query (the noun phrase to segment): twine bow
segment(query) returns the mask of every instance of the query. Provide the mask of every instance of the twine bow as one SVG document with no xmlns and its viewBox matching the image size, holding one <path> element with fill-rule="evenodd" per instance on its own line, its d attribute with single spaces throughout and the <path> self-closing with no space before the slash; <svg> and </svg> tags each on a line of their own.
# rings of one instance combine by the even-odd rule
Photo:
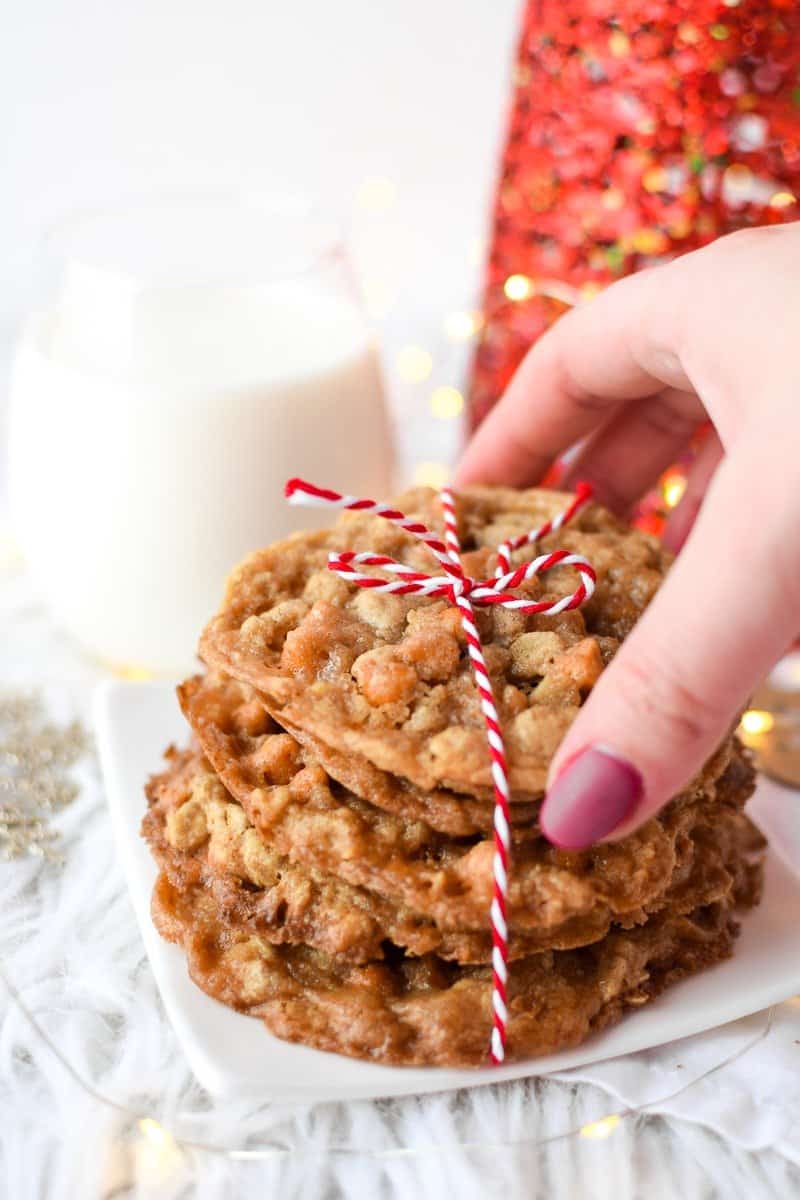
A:
<svg viewBox="0 0 800 1200">
<path fill-rule="evenodd" d="M 508 957 L 507 899 L 511 847 L 508 769 L 503 737 L 481 641 L 474 617 L 474 607 L 497 606 L 526 613 L 551 615 L 578 608 L 594 591 L 596 573 L 585 557 L 559 549 L 511 569 L 511 554 L 523 546 L 534 545 L 549 533 L 559 530 L 588 502 L 592 489 L 586 484 L 578 485 L 574 500 L 561 514 L 534 530 L 503 543 L 497 550 L 497 566 L 494 578 L 477 581 L 466 574 L 461 558 L 453 493 L 445 487 L 440 494 L 445 526 L 444 542 L 425 525 L 384 504 L 338 493 L 295 478 L 286 483 L 285 494 L 290 504 L 338 508 L 376 514 L 422 541 L 444 572 L 431 576 L 384 555 L 346 551 L 329 555 L 328 568 L 346 581 L 383 594 L 442 596 L 458 607 L 486 726 L 494 789 L 494 844 L 493 867 L 494 889 L 490 915 L 493 947 L 492 960 L 492 1003 L 493 1021 L 489 1057 L 494 1065 L 504 1062 L 506 1048 Z M 574 591 L 556 601 L 537 601 L 516 597 L 512 590 L 557 566 L 575 566 L 580 582 Z M 360 566 L 377 567 L 394 578 L 386 579 L 361 572 Z"/>
</svg>

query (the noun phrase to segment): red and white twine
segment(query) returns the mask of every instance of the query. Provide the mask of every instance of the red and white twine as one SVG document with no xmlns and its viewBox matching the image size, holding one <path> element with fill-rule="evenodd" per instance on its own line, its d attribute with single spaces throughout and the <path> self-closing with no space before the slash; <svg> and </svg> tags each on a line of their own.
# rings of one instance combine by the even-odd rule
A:
<svg viewBox="0 0 800 1200">
<path fill-rule="evenodd" d="M 503 1063 L 506 1048 L 508 956 L 507 902 L 511 847 L 508 769 L 503 738 L 491 683 L 474 614 L 474 607 L 498 604 L 508 609 L 548 616 L 578 607 L 593 594 L 596 575 L 586 558 L 558 549 L 512 569 L 511 554 L 522 546 L 533 545 L 568 522 L 588 501 L 592 490 L 586 485 L 579 485 L 573 502 L 560 514 L 537 529 L 502 544 L 497 551 L 497 568 L 493 579 L 481 581 L 467 577 L 462 564 L 453 494 L 448 487 L 440 492 L 445 527 L 444 542 L 425 525 L 384 504 L 338 493 L 294 478 L 286 484 L 285 493 L 290 503 L 374 513 L 423 541 L 444 572 L 432 577 L 384 555 L 346 551 L 329 555 L 328 567 L 337 575 L 359 587 L 385 593 L 443 596 L 458 607 L 486 726 L 494 789 L 494 892 L 490 913 L 493 947 L 492 961 L 493 981 L 492 999 L 493 1021 L 489 1057 L 493 1064 Z M 572 593 L 556 601 L 536 601 L 515 597 L 511 592 L 525 582 L 558 566 L 575 566 L 580 582 Z M 377 567 L 394 578 L 377 577 L 360 572 L 360 566 Z"/>
</svg>

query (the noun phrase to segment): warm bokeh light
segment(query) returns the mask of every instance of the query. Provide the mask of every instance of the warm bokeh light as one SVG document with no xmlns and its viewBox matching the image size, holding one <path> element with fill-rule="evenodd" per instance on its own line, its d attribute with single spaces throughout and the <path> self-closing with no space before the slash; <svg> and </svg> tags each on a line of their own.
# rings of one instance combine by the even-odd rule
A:
<svg viewBox="0 0 800 1200">
<path fill-rule="evenodd" d="M 460 414 L 464 406 L 464 399 L 462 393 L 453 386 L 439 386 L 432 392 L 430 404 L 433 415 L 440 419 L 452 419 Z"/>
<path fill-rule="evenodd" d="M 152 1118 L 142 1118 L 138 1123 L 139 1130 L 146 1139 L 151 1143 L 159 1147 L 167 1146 L 172 1140 L 171 1135 L 157 1121 Z"/>
<path fill-rule="evenodd" d="M 773 715 L 766 711 L 753 709 L 745 712 L 741 719 L 741 727 L 744 732 L 751 735 L 755 735 L 765 733 L 772 730 L 775 723 Z"/>
<path fill-rule="evenodd" d="M 448 482 L 450 472 L 448 467 L 445 463 L 431 461 L 418 463 L 414 471 L 414 484 L 421 486 L 427 486 L 439 490 Z"/>
<path fill-rule="evenodd" d="M 143 666 L 131 663 L 113 663 L 109 665 L 112 672 L 116 677 L 129 682 L 145 682 L 155 679 L 155 672 Z"/>
<path fill-rule="evenodd" d="M 771 198 L 769 203 L 771 208 L 776 209 L 780 209 L 787 208 L 796 203 L 796 198 L 794 194 L 788 191 L 777 191 Z"/>
<path fill-rule="evenodd" d="M 590 1139 L 599 1140 L 608 1137 L 620 1123 L 620 1116 L 616 1114 L 613 1114 L 594 1122 L 584 1125 L 580 1130 L 580 1136 Z"/>
<path fill-rule="evenodd" d="M 664 481 L 662 489 L 662 493 L 665 505 L 671 509 L 677 506 L 685 493 L 687 481 L 684 476 L 677 474 L 670 474 Z"/>
<path fill-rule="evenodd" d="M 418 346 L 410 345 L 402 348 L 398 353 L 396 361 L 396 366 L 398 374 L 404 381 L 417 383 L 426 380 L 431 374 L 433 367 L 433 357 L 429 352 Z"/>
<path fill-rule="evenodd" d="M 519 274 L 513 274 L 506 279 L 503 290 L 508 299 L 514 301 L 522 301 L 529 298 L 534 293 L 534 286 L 531 280 L 527 276 Z"/>
<path fill-rule="evenodd" d="M 173 1135 L 156 1120 L 148 1117 L 138 1120 L 138 1128 L 143 1138 L 137 1148 L 137 1171 L 146 1183 L 153 1185 L 162 1184 L 171 1177 L 183 1161 L 183 1155 Z"/>
<path fill-rule="evenodd" d="M 450 340 L 458 342 L 468 340 L 478 332 L 482 324 L 480 313 L 465 311 L 456 311 L 451 313 L 445 318 L 444 325 L 445 333 Z"/>
</svg>

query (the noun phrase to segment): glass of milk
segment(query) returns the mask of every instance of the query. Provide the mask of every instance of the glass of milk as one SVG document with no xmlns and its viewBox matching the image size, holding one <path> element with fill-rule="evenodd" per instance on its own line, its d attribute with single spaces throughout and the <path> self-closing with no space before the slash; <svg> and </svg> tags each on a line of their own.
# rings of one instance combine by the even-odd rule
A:
<svg viewBox="0 0 800 1200">
<path fill-rule="evenodd" d="M 245 554 L 300 527 L 324 523 L 326 514 L 286 506 L 282 485 L 293 474 L 355 494 L 382 498 L 392 493 L 392 444 L 377 353 L 350 276 L 346 255 L 330 229 L 300 204 L 175 199 L 102 214 L 74 223 L 54 238 L 61 267 L 54 303 L 32 318 L 20 344 L 12 377 L 9 482 L 16 528 L 32 570 L 56 617 L 97 657 L 116 667 L 168 675 L 191 667 L 199 631 L 220 602 L 225 575 Z"/>
</svg>

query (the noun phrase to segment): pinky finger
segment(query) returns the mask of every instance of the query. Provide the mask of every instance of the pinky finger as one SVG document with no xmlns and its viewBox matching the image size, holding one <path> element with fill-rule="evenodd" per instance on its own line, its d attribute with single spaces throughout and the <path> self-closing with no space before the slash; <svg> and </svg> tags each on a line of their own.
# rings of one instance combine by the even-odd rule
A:
<svg viewBox="0 0 800 1200">
<path fill-rule="evenodd" d="M 688 537 L 700 510 L 708 486 L 724 454 L 722 445 L 716 433 L 711 431 L 702 445 L 688 473 L 686 488 L 682 498 L 668 521 L 662 537 L 664 545 L 676 554 L 681 549 Z"/>
</svg>

